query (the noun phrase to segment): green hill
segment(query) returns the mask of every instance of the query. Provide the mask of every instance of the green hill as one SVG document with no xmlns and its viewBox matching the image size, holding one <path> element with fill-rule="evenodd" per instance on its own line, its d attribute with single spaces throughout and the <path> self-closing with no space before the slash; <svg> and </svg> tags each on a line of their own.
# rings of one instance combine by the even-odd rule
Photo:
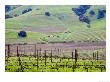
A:
<svg viewBox="0 0 110 82">
<path fill-rule="evenodd" d="M 61 6 L 55 5 L 53 6 L 49 5 L 51 6 L 41 5 L 43 6 L 36 5 L 38 6 L 32 5 L 22 5 L 24 6 L 19 6 L 16 8 L 7 12 L 6 11 L 6 15 L 9 15 L 13 17 L 14 18 L 5 19 L 6 31 L 6 43 L 29 43 L 46 42 L 62 42 L 67 41 L 65 42 L 72 41 L 105 41 L 106 39 L 106 19 L 105 17 L 100 19 L 96 19 L 97 13 L 99 9 L 106 9 L 106 7 L 104 6 L 92 6 L 87 10 L 88 11 L 84 14 L 89 17 L 91 21 L 90 26 L 89 28 L 88 28 L 86 23 L 79 21 L 79 19 L 77 15 L 72 11 L 72 8 L 76 8 L 79 6 L 67 6 L 63 5 Z M 27 35 L 29 35 L 25 38 L 19 38 L 18 35 L 17 35 L 20 30 L 24 30 L 27 31 Z M 28 12 L 24 14 L 21 13 L 28 8 L 30 8 L 33 10 L 29 12 Z M 89 13 L 92 9 L 93 11 L 94 9 L 95 15 L 91 17 Z M 45 12 L 49 12 L 50 14 L 50 16 L 46 16 L 45 13 Z"/>
</svg>

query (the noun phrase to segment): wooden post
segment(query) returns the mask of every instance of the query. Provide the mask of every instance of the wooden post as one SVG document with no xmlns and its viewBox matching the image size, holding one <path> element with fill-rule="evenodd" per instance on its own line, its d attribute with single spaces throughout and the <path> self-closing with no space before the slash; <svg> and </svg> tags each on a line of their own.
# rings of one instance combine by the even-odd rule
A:
<svg viewBox="0 0 110 82">
<path fill-rule="evenodd" d="M 88 73 L 88 68 L 85 68 L 87 71 Z"/>
<path fill-rule="evenodd" d="M 58 50 L 58 56 L 59 54 L 59 48 Z"/>
<path fill-rule="evenodd" d="M 96 55 L 94 51 L 94 60 L 96 60 Z"/>
<path fill-rule="evenodd" d="M 19 57 L 18 45 L 17 48 L 17 57 Z"/>
<path fill-rule="evenodd" d="M 93 53 L 93 61 L 94 59 L 94 51 Z"/>
<path fill-rule="evenodd" d="M 75 72 L 75 65 L 73 63 L 73 67 L 71 68 L 73 68 L 73 72 Z"/>
<path fill-rule="evenodd" d="M 98 50 L 97 52 L 97 61 L 98 59 Z"/>
<path fill-rule="evenodd" d="M 73 58 L 73 50 L 72 52 L 72 60 Z"/>
<path fill-rule="evenodd" d="M 45 64 L 46 66 L 46 50 L 44 50 L 44 52 Z"/>
<path fill-rule="evenodd" d="M 51 51 L 51 63 L 52 61 L 52 49 Z"/>
<path fill-rule="evenodd" d="M 40 47 L 39 54 L 41 58 L 41 49 Z"/>
<path fill-rule="evenodd" d="M 7 57 L 6 50 L 5 48 L 5 57 Z"/>
<path fill-rule="evenodd" d="M 36 59 L 36 43 L 35 46 L 35 51 L 34 56 Z"/>
<path fill-rule="evenodd" d="M 10 55 L 10 44 L 8 44 L 8 58 Z"/>
<path fill-rule="evenodd" d="M 77 62 L 78 56 L 77 49 L 75 49 L 75 64 Z"/>
<path fill-rule="evenodd" d="M 102 71 L 102 66 L 101 68 L 101 73 Z"/>
<path fill-rule="evenodd" d="M 37 51 L 37 70 L 39 66 L 38 65 L 39 62 L 38 61 L 39 60 L 38 53 L 38 49 Z"/>
</svg>

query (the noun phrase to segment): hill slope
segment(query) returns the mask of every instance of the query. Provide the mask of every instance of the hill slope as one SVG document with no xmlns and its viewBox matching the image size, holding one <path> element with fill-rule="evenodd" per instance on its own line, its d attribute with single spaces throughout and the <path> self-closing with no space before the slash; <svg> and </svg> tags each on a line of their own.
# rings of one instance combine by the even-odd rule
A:
<svg viewBox="0 0 110 82">
<path fill-rule="evenodd" d="M 6 19 L 6 43 L 24 43 L 24 42 L 28 43 L 45 42 L 62 42 L 67 41 L 65 42 L 72 41 L 105 41 L 106 37 L 106 18 L 104 17 L 100 19 L 97 19 L 97 15 L 100 8 L 102 10 L 104 9 L 106 10 L 105 6 L 91 6 L 90 9 L 88 9 L 84 15 L 88 16 L 91 21 L 90 24 L 89 28 L 88 25 L 88 24 L 80 21 L 78 16 L 72 10 L 72 8 L 76 8 L 80 7 L 78 5 L 76 6 L 56 6 L 58 5 L 52 6 L 44 6 L 46 5 L 41 6 L 37 5 L 38 6 L 32 5 L 28 5 L 24 6 L 18 6 L 18 7 L 14 9 L 9 11 L 10 12 L 6 12 L 6 15 L 9 15 L 13 17 L 13 18 Z M 25 38 L 19 38 L 17 34 L 20 30 L 24 30 L 27 31 L 28 36 Z M 89 14 L 92 9 L 95 13 L 94 17 Z M 32 10 L 23 14 L 23 10 L 24 11 L 29 9 L 33 9 Z M 49 12 L 50 14 L 50 16 L 47 16 L 45 13 L 45 12 Z"/>
</svg>

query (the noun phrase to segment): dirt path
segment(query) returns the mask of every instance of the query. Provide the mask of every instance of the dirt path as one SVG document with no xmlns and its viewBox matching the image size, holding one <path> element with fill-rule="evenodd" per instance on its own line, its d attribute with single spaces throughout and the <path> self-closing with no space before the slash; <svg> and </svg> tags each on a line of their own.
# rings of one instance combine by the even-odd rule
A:
<svg viewBox="0 0 110 82">
<path fill-rule="evenodd" d="M 95 50 L 106 49 L 106 42 L 105 41 L 101 41 L 99 42 L 84 42 L 70 43 L 55 43 L 41 44 L 18 44 L 20 45 L 16 44 L 10 44 L 10 56 L 16 56 L 17 54 L 17 46 L 18 48 L 18 53 L 24 56 L 23 54 L 28 55 L 34 55 L 35 53 L 35 48 L 37 53 L 37 50 L 41 52 L 42 52 L 43 55 L 44 50 L 47 50 L 48 53 L 50 53 L 51 49 L 54 53 L 55 54 L 59 55 L 59 53 L 62 54 L 68 54 L 69 51 L 69 54 L 76 49 L 81 52 L 82 51 L 89 50 L 90 52 L 90 50 L 94 51 Z M 6 50 L 6 54 L 5 55 L 9 54 L 8 53 L 8 47 L 6 44 L 5 48 Z M 36 49 L 35 47 L 36 45 Z"/>
<path fill-rule="evenodd" d="M 21 49 L 25 47 L 26 48 L 31 48 L 29 49 L 34 50 L 35 46 L 36 45 L 36 48 L 41 48 L 43 50 L 52 50 L 57 49 L 70 50 L 78 49 L 85 50 L 92 50 L 99 49 L 103 48 L 101 49 L 106 48 L 106 42 L 105 41 L 101 41 L 99 42 L 78 42 L 74 43 L 76 42 L 72 43 L 74 42 L 70 43 L 53 43 L 41 44 L 27 44 L 23 45 L 25 44 L 20 44 L 19 46 Z M 15 48 L 19 45 L 17 44 L 11 44 L 10 46 L 14 48 Z M 6 47 L 7 49 L 7 46 Z"/>
</svg>

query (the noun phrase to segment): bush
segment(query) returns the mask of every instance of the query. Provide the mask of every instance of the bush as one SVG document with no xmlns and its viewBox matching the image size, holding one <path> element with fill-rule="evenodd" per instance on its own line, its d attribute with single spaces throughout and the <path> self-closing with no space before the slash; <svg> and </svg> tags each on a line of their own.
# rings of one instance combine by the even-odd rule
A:
<svg viewBox="0 0 110 82">
<path fill-rule="evenodd" d="M 80 5 L 79 8 L 82 9 L 86 10 L 90 8 L 90 5 Z"/>
<path fill-rule="evenodd" d="M 27 37 L 27 33 L 24 31 L 20 31 L 18 34 L 19 37 Z"/>
<path fill-rule="evenodd" d="M 50 13 L 49 12 L 45 12 L 46 17 L 47 16 L 50 16 Z"/>
<path fill-rule="evenodd" d="M 27 10 L 23 10 L 22 14 L 24 14 L 28 12 Z"/>
<path fill-rule="evenodd" d="M 9 5 L 5 5 L 5 12 L 7 12 L 11 10 L 11 6 Z"/>
<path fill-rule="evenodd" d="M 95 15 L 95 13 L 92 9 L 89 13 L 91 16 Z"/>
<path fill-rule="evenodd" d="M 30 8 L 29 7 L 27 11 L 28 11 L 28 12 L 33 10 Z"/>
<path fill-rule="evenodd" d="M 90 7 L 90 5 L 81 5 L 77 8 L 72 8 L 72 12 L 73 10 L 75 14 L 79 16 L 85 14 L 87 9 L 91 8 Z"/>
<path fill-rule="evenodd" d="M 30 8 L 27 9 L 22 11 L 22 14 L 24 14 L 33 10 Z"/>
<path fill-rule="evenodd" d="M 78 8 L 72 8 L 72 10 L 73 10 L 75 14 L 79 16 L 84 14 L 85 12 L 86 14 L 86 10 Z"/>
<path fill-rule="evenodd" d="M 106 10 L 101 10 L 105 13 L 103 14 L 106 14 Z"/>
<path fill-rule="evenodd" d="M 98 12 L 97 19 L 100 19 L 105 17 L 106 10 L 99 10 Z"/>
<path fill-rule="evenodd" d="M 90 24 L 90 18 L 89 20 L 88 16 L 81 15 L 80 17 L 79 15 L 79 20 L 88 24 Z"/>
</svg>

